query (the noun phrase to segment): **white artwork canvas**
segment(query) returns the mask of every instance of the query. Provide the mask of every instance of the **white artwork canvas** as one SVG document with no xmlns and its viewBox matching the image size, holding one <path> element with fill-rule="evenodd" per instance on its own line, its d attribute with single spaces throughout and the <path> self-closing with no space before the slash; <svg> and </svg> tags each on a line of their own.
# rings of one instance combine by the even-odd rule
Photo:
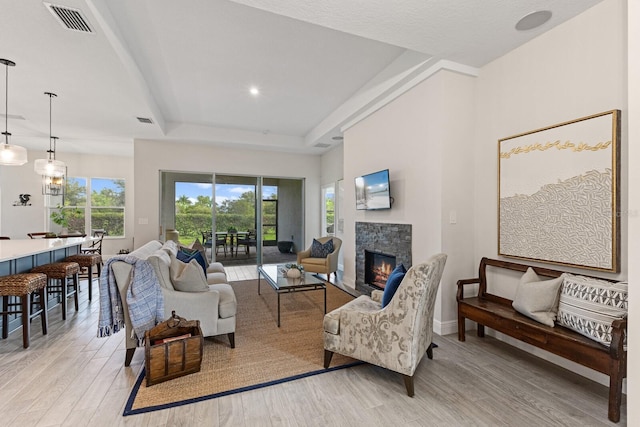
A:
<svg viewBox="0 0 640 427">
<path fill-rule="evenodd" d="M 619 222 L 617 217 L 619 209 L 619 110 L 614 110 L 499 140 L 499 255 L 614 272 L 619 271 Z"/>
</svg>

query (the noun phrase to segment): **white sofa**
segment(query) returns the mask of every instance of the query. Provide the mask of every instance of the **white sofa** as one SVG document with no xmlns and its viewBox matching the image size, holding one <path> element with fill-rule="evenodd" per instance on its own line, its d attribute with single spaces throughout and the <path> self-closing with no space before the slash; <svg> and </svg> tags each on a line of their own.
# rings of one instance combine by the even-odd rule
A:
<svg viewBox="0 0 640 427">
<path fill-rule="evenodd" d="M 129 254 L 142 259 L 146 259 L 153 268 L 160 283 L 164 300 L 164 310 L 165 318 L 170 317 L 173 310 L 178 315 L 189 320 L 199 320 L 201 329 L 204 337 L 227 334 L 232 348 L 235 348 L 235 334 L 237 301 L 234 292 L 230 285 L 226 283 L 226 274 L 221 263 L 211 263 L 207 270 L 207 281 L 209 285 L 209 292 L 183 292 L 175 290 L 171 281 L 170 267 L 171 263 L 171 254 L 176 255 L 178 248 L 176 242 L 168 241 L 164 244 L 159 241 L 151 241 Z M 111 266 L 121 297 L 125 317 L 126 349 L 125 366 L 129 366 L 137 345 L 137 340 L 131 337 L 132 326 L 126 303 L 126 295 L 130 282 L 130 275 L 133 265 L 120 261 L 114 261 Z"/>
</svg>

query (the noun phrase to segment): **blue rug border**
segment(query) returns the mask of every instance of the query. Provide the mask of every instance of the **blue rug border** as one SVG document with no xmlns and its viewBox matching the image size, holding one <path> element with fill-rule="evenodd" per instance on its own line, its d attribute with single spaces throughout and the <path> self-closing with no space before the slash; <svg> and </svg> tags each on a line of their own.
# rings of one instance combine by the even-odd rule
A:
<svg viewBox="0 0 640 427">
<path fill-rule="evenodd" d="M 360 361 L 356 361 L 350 363 L 333 367 L 321 369 L 279 379 L 253 385 L 207 395 L 166 404 L 153 406 L 137 409 L 132 409 L 133 403 L 145 376 L 145 369 L 144 366 L 130 394 L 124 409 L 123 416 L 141 414 L 190 404 L 225 396 L 266 387 L 299 379 L 348 368 L 364 364 L 366 362 Z"/>
</svg>

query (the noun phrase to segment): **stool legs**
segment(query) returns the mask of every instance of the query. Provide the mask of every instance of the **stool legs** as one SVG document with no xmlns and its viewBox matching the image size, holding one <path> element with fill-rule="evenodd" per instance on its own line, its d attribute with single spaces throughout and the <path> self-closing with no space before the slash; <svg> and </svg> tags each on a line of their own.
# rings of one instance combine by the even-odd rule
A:
<svg viewBox="0 0 640 427">
<path fill-rule="evenodd" d="M 9 311 L 9 296 L 3 296 L 3 308 L 2 323 L 3 321 L 2 330 L 2 337 L 3 339 L 7 339 L 8 335 L 8 324 L 9 320 L 8 319 Z"/>
<path fill-rule="evenodd" d="M 88 268 L 88 300 L 91 302 L 92 298 L 93 276 L 93 271 L 91 263 L 87 268 Z M 101 265 L 102 264 L 98 263 L 95 265 L 97 266 L 98 282 L 101 275 Z"/>
<path fill-rule="evenodd" d="M 68 277 L 60 279 L 52 279 L 56 285 L 49 287 L 48 292 L 50 294 L 60 294 L 62 311 L 62 319 L 66 321 L 67 311 L 67 301 L 68 297 L 73 296 L 75 309 L 77 312 L 79 309 L 78 298 L 79 280 L 79 276 L 77 273 L 72 275 L 71 279 L 73 284 L 73 289 L 69 290 Z"/>
<path fill-rule="evenodd" d="M 9 321 L 9 314 L 20 314 L 23 331 L 23 347 L 28 348 L 30 344 L 31 320 L 35 317 L 39 315 L 41 316 L 43 335 L 47 335 L 48 323 L 46 304 L 46 297 L 47 277 L 44 273 L 33 272 L 35 273 L 22 273 L 5 276 L 0 276 L 0 296 L 2 296 L 2 336 L 4 340 L 8 337 Z M 32 307 L 37 304 L 40 307 L 36 310 Z M 15 298 L 12 302 L 8 298 Z"/>
<path fill-rule="evenodd" d="M 11 313 L 21 313 L 22 326 L 23 330 L 23 348 L 28 348 L 30 344 L 31 326 L 31 321 L 34 317 L 39 315 L 41 319 L 42 329 L 43 336 L 48 334 L 48 321 L 46 305 L 46 292 L 45 288 L 41 288 L 35 293 L 24 294 L 16 297 L 21 301 L 12 305 L 16 306 L 20 305 L 20 311 L 9 311 L 9 296 L 3 296 L 2 333 L 2 339 L 8 339 L 9 320 L 8 315 Z M 34 303 L 39 305 L 38 310 L 33 310 Z M 38 296 L 38 301 L 33 300 L 36 295 Z"/>
<path fill-rule="evenodd" d="M 47 307 L 46 290 L 47 289 L 43 288 L 38 291 L 40 313 L 42 326 L 43 335 L 46 335 L 48 332 L 48 318 Z"/>
<path fill-rule="evenodd" d="M 22 308 L 22 317 L 23 339 L 23 347 L 28 348 L 30 344 L 30 340 L 31 308 L 31 294 L 26 294 L 20 296 Z"/>
</svg>

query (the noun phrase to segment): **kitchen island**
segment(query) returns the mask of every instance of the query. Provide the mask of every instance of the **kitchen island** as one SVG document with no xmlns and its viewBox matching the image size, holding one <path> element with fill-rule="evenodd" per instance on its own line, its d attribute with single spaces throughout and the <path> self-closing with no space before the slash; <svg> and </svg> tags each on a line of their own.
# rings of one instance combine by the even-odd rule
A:
<svg viewBox="0 0 640 427">
<path fill-rule="evenodd" d="M 81 253 L 81 248 L 84 243 L 92 241 L 94 238 L 82 237 L 74 237 L 70 238 L 28 239 L 4 240 L 0 240 L 0 276 L 29 272 L 34 267 L 55 262 L 61 261 L 68 256 Z M 9 332 L 22 327 L 20 315 L 9 315 Z M 49 310 L 59 302 L 59 298 L 55 297 L 48 299 L 47 304 Z M 20 300 L 16 297 L 8 297 L 12 303 Z"/>
</svg>

